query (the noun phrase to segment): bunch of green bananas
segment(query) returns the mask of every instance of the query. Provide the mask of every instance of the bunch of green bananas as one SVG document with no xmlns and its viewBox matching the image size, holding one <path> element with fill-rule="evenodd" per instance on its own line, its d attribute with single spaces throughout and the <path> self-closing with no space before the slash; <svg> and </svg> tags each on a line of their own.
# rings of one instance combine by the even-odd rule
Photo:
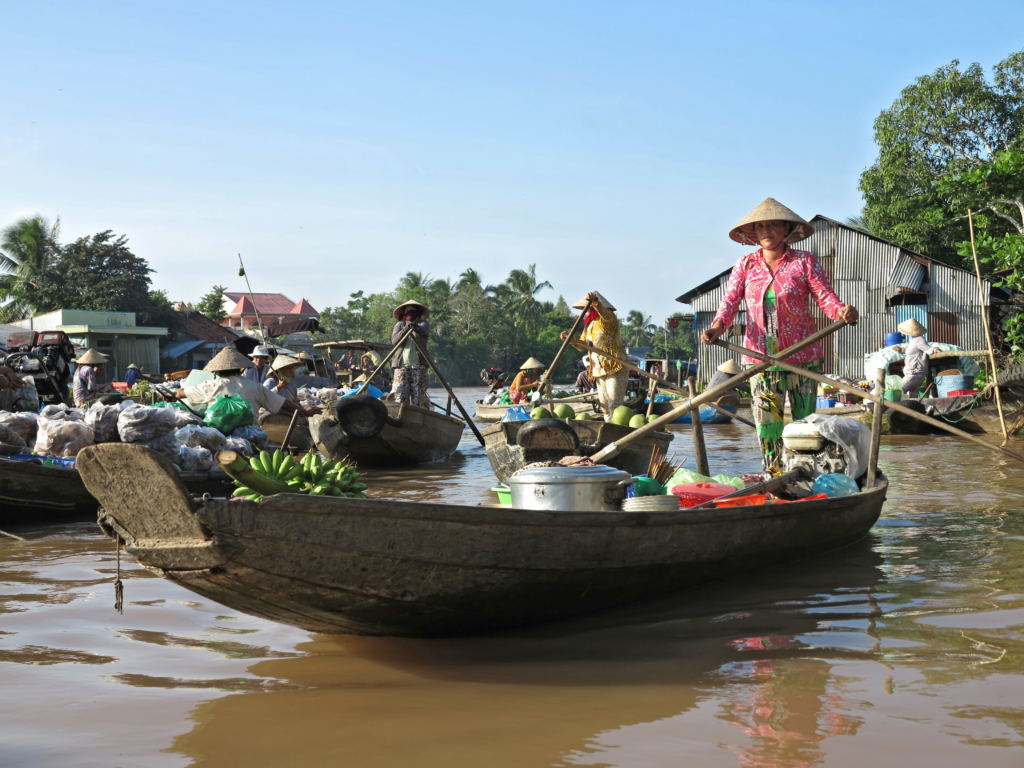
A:
<svg viewBox="0 0 1024 768">
<path fill-rule="evenodd" d="M 318 454 L 308 453 L 298 462 L 278 449 L 272 456 L 266 450 L 250 459 L 251 468 L 262 475 L 287 485 L 292 493 L 367 499 L 365 491 L 367 486 L 359 481 L 360 475 L 353 464 L 345 462 L 323 461 Z M 242 486 L 233 491 L 233 496 L 256 500 L 263 496 L 258 491 Z"/>
</svg>

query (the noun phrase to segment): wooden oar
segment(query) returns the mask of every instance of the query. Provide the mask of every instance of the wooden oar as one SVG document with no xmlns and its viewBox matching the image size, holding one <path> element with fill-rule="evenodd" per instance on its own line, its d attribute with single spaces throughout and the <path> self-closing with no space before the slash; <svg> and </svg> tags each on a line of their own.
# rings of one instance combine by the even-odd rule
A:
<svg viewBox="0 0 1024 768">
<path fill-rule="evenodd" d="M 1003 445 L 1008 441 L 1009 436 L 1004 415 L 996 365 L 989 323 L 988 309 L 985 303 L 985 299 L 978 255 L 976 251 L 972 212 L 969 208 L 968 215 L 972 250 L 977 279 L 983 324 L 992 371 L 994 391 L 998 414 L 1003 436 Z"/>
<path fill-rule="evenodd" d="M 659 388 L 689 396 L 689 390 L 675 385 L 642 369 L 636 369 L 640 375 L 644 376 L 656 383 Z M 602 350 L 595 346 L 582 341 L 578 343 L 588 350 L 633 369 L 633 364 L 629 362 Z M 713 402 L 705 402 L 704 404 L 722 414 L 751 427 L 756 428 L 754 423 L 722 408 Z"/>
<path fill-rule="evenodd" d="M 880 403 L 886 408 L 894 410 L 985 447 L 1002 453 L 1024 463 L 1024 456 L 960 430 L 942 421 L 923 414 L 892 401 L 885 401 L 877 395 L 859 389 L 842 381 L 831 379 L 802 368 L 788 364 L 777 357 L 771 357 L 719 339 L 714 345 L 764 361 L 759 365 L 775 366 L 799 375 L 859 396 L 875 403 Z"/>
<path fill-rule="evenodd" d="M 646 436 L 655 430 L 667 425 L 690 409 L 691 405 L 700 405 L 717 399 L 733 389 L 739 384 L 772 367 L 772 362 L 762 362 L 732 377 L 721 384 L 709 388 L 696 397 L 682 401 L 670 411 L 645 425 L 635 429 L 628 435 L 620 440 L 610 443 L 590 457 L 595 463 L 601 463 L 619 454 L 624 447 Z M 814 344 L 845 326 L 847 322 L 840 320 L 780 352 L 779 359 L 784 359 Z"/>
<path fill-rule="evenodd" d="M 431 356 L 427 352 L 425 348 L 415 336 L 412 337 L 413 342 L 420 353 L 434 372 L 438 379 L 457 406 L 476 437 L 482 446 L 486 445 L 484 439 L 475 424 L 434 363 Z"/>
<path fill-rule="evenodd" d="M 576 332 L 586 316 L 592 305 L 592 302 L 588 301 L 579 317 L 577 317 L 566 338 L 562 344 L 552 363 L 541 377 L 540 385 L 537 390 L 543 395 L 555 368 L 560 361 L 566 349 L 573 339 Z"/>
<path fill-rule="evenodd" d="M 363 384 L 355 394 L 359 394 L 363 389 L 367 389 L 368 395 L 368 388 L 371 382 L 383 369 L 391 359 L 401 348 L 410 335 L 416 328 L 411 326 L 406 332 L 392 348 L 387 355 Z"/>
</svg>

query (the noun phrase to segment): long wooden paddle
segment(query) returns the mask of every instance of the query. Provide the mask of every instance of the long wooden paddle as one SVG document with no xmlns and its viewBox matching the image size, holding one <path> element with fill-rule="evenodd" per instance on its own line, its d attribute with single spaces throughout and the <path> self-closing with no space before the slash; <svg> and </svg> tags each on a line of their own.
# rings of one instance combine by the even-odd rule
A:
<svg viewBox="0 0 1024 768">
<path fill-rule="evenodd" d="M 673 409 L 642 427 L 637 428 L 621 440 L 610 443 L 590 457 L 595 463 L 601 463 L 617 455 L 626 446 L 648 435 L 653 431 L 666 426 L 691 408 L 691 405 L 700 405 L 717 399 L 733 389 L 739 384 L 772 367 L 773 362 L 762 362 L 732 377 L 721 384 L 709 388 L 696 397 L 681 401 Z M 814 344 L 847 325 L 846 321 L 840 320 L 780 352 L 777 359 L 784 359 Z"/>
<path fill-rule="evenodd" d="M 991 367 L 993 376 L 992 380 L 999 419 L 1003 436 L 1003 445 L 1008 441 L 1009 436 L 1004 415 L 995 358 L 990 329 L 988 308 L 985 302 L 983 283 L 975 241 L 972 212 L 969 208 L 968 215 L 973 261 L 975 266 L 983 323 Z"/>
<path fill-rule="evenodd" d="M 361 393 L 364 389 L 368 389 L 371 382 L 383 369 L 391 359 L 402 347 L 410 335 L 416 328 L 411 326 L 406 332 L 392 348 L 392 349 L 366 380 L 356 393 L 357 394 Z"/>
<path fill-rule="evenodd" d="M 572 341 L 575 334 L 591 307 L 593 302 L 588 301 L 579 317 L 577 317 L 566 338 L 562 344 L 552 363 L 541 377 L 541 381 L 537 391 L 543 396 L 552 374 L 568 346 Z M 549 391 L 548 395 L 550 398 L 551 394 Z"/>
<path fill-rule="evenodd" d="M 644 376 L 656 383 L 659 388 L 690 396 L 688 388 L 679 387 L 662 378 L 641 369 L 636 369 L 640 375 Z M 578 341 L 579 345 L 586 349 L 629 368 L 634 368 L 633 364 L 629 362 L 602 350 L 597 347 L 586 342 Z M 754 423 L 724 409 L 713 402 L 703 403 L 718 412 L 751 427 L 756 427 Z"/>
<path fill-rule="evenodd" d="M 760 365 L 775 366 L 799 375 L 859 396 L 875 403 L 880 403 L 886 408 L 891 409 L 995 451 L 1000 452 L 1024 463 L 1024 456 L 997 445 L 988 442 L 939 420 L 920 413 L 896 402 L 886 401 L 871 392 L 866 392 L 844 382 L 832 379 L 782 361 L 780 357 L 773 357 L 718 339 L 714 345 L 764 361 Z"/>
<path fill-rule="evenodd" d="M 449 395 L 461 412 L 467 423 L 482 446 L 485 446 L 485 442 L 479 430 L 457 397 L 436 366 L 432 358 L 417 338 L 413 335 L 412 339 L 414 344 L 435 374 Z"/>
</svg>

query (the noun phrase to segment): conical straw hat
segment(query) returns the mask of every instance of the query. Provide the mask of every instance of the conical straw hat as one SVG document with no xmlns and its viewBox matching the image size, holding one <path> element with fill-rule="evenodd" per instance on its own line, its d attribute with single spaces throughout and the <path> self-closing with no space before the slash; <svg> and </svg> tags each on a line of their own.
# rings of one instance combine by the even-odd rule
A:
<svg viewBox="0 0 1024 768">
<path fill-rule="evenodd" d="M 228 346 L 222 349 L 206 365 L 203 370 L 209 372 L 213 372 L 228 371 L 255 367 L 251 360 L 233 347 Z"/>
<path fill-rule="evenodd" d="M 421 317 L 425 318 L 429 317 L 430 311 L 428 307 L 414 300 L 410 300 L 404 302 L 397 307 L 395 309 L 393 314 L 396 320 L 401 319 L 402 315 L 401 310 L 406 307 L 411 306 L 418 307 L 421 311 Z"/>
<path fill-rule="evenodd" d="M 305 367 L 305 362 L 290 356 L 282 354 L 279 354 L 270 365 L 272 371 L 278 371 L 293 365 L 297 365 Z"/>
<path fill-rule="evenodd" d="M 130 369 L 141 370 L 136 364 L 132 363 L 127 366 L 127 369 Z"/>
<path fill-rule="evenodd" d="M 595 292 L 597 302 L 606 308 L 611 311 L 616 311 L 616 309 L 603 295 L 596 291 Z M 572 306 L 573 309 L 583 310 L 587 304 L 587 299 L 585 294 L 579 301 Z"/>
<path fill-rule="evenodd" d="M 742 371 L 733 359 L 730 359 L 718 367 L 717 370 L 729 375 L 734 375 L 738 374 Z"/>
<path fill-rule="evenodd" d="M 914 318 L 911 318 L 897 325 L 897 329 L 908 336 L 913 337 L 923 336 L 927 334 L 927 328 Z"/>
<path fill-rule="evenodd" d="M 520 370 L 532 369 L 536 369 L 540 368 L 545 367 L 543 363 L 539 361 L 534 357 L 531 356 L 529 359 L 520 366 Z"/>
<path fill-rule="evenodd" d="M 793 243 L 810 237 L 814 232 L 813 226 L 791 210 L 774 199 L 769 197 L 746 216 L 730 231 L 729 236 L 732 240 L 747 245 L 757 245 L 757 240 L 754 234 L 753 226 L 756 222 L 779 220 L 794 223 L 792 230 L 785 239 L 785 243 Z"/>
<path fill-rule="evenodd" d="M 81 365 L 98 365 L 107 363 L 107 358 L 102 354 L 93 349 L 88 349 L 76 362 Z"/>
</svg>

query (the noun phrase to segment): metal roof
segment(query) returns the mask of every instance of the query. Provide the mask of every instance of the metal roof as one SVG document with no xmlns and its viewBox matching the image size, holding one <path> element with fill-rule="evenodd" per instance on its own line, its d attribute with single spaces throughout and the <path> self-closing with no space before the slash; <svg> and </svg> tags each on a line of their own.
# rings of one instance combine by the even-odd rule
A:
<svg viewBox="0 0 1024 768">
<path fill-rule="evenodd" d="M 344 341 L 329 341 L 312 344 L 314 348 L 323 349 L 352 349 L 375 350 L 388 350 L 392 349 L 393 345 L 388 343 L 360 340 L 348 340 Z"/>
</svg>

